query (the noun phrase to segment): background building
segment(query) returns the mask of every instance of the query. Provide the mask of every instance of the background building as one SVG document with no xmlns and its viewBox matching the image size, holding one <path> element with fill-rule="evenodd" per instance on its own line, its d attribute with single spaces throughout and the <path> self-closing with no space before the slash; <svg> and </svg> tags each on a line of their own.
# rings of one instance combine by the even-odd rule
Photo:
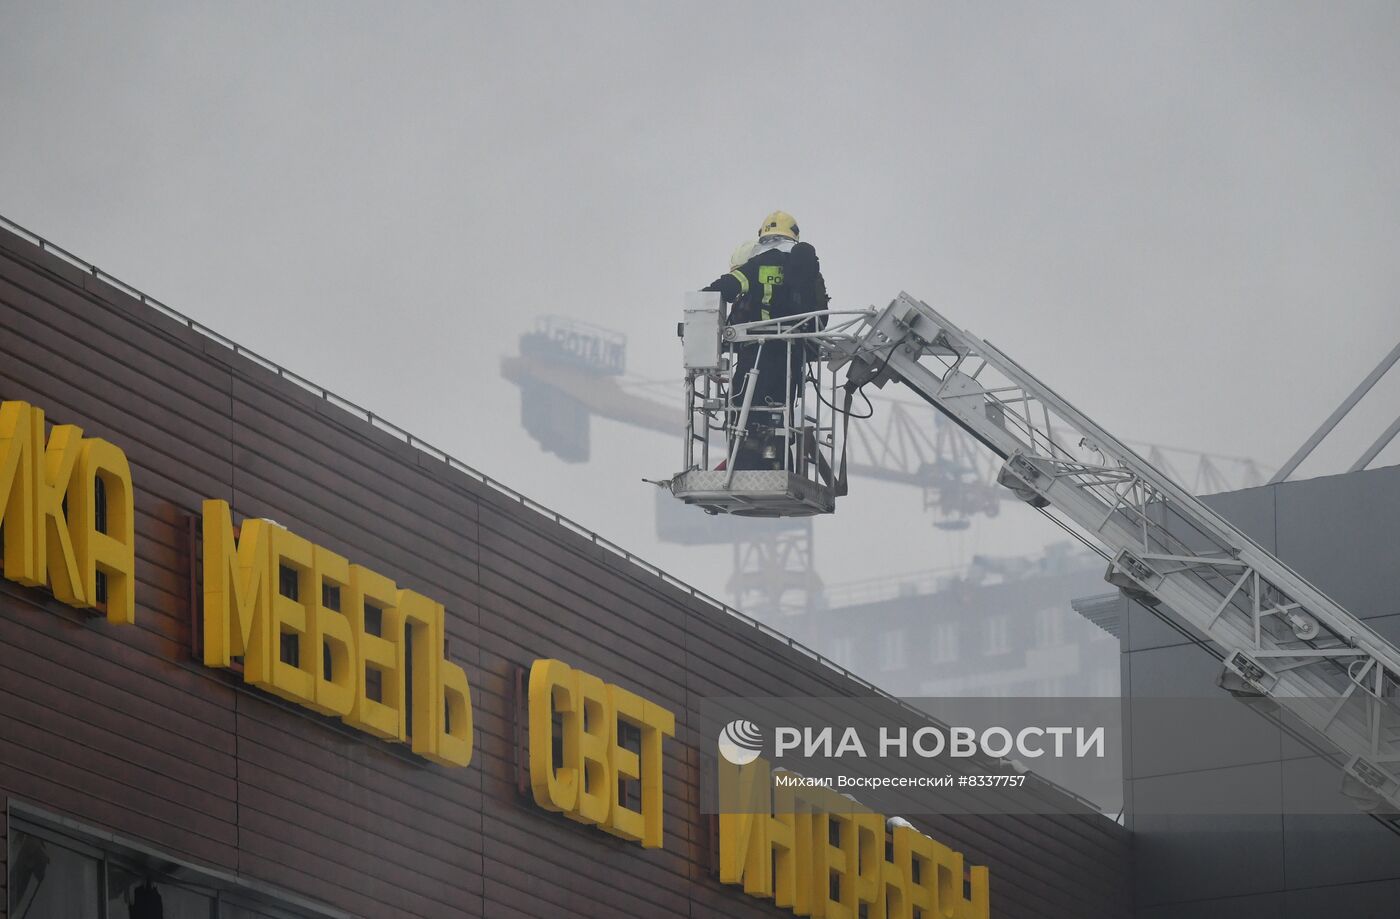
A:
<svg viewBox="0 0 1400 919">
<path fill-rule="evenodd" d="M 826 591 L 827 607 L 786 621 L 794 636 L 821 648 L 837 662 L 871 678 L 896 695 L 911 697 L 968 696 L 1046 697 L 1115 696 L 1119 693 L 1118 645 L 1112 634 L 1073 612 L 1071 601 L 1103 586 L 1103 560 L 1071 543 L 1052 544 L 1041 558 L 977 558 L 966 568 L 907 578 L 884 578 L 860 585 L 836 585 Z"/>
<path fill-rule="evenodd" d="M 1382 917 L 1394 915 L 1400 898 L 1400 838 L 1388 824 L 1350 813 L 1339 792 L 1335 814 L 1290 814 L 1289 800 L 1341 786 L 1341 771 L 1241 706 L 1237 727 L 1257 741 L 1245 749 L 1200 747 L 1173 761 L 1143 754 L 1151 739 L 1130 730 L 1127 735 L 1126 824 L 1133 833 L 1136 915 L 1142 919 L 1188 916 L 1273 919 L 1319 915 Z M 1207 503 L 1393 643 L 1400 639 L 1400 467 L 1393 466 L 1209 496 Z M 1218 659 L 1170 625 L 1171 613 L 1161 607 L 1165 619 L 1114 591 L 1077 604 L 1084 613 L 1117 630 L 1122 642 L 1123 692 L 1127 701 L 1161 698 L 1229 698 L 1215 683 L 1221 669 Z M 1212 776 L 1253 786 L 1256 793 L 1278 803 L 1276 815 L 1215 813 L 1190 816 L 1135 815 L 1133 796 L 1153 795 L 1183 782 L 1210 783 Z"/>
</svg>

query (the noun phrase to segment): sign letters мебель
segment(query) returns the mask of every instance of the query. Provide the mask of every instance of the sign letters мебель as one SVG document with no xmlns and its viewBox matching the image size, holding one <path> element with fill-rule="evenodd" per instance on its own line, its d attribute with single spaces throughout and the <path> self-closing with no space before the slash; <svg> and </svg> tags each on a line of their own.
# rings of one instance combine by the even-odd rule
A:
<svg viewBox="0 0 1400 919">
<path fill-rule="evenodd" d="M 410 744 L 414 753 L 446 766 L 467 766 L 471 760 L 473 723 L 470 690 L 464 669 L 444 658 L 444 606 L 267 520 L 247 519 L 236 539 L 229 505 L 222 500 L 207 500 L 203 506 L 204 623 L 203 663 L 212 667 L 230 667 L 241 656 L 244 681 L 385 740 Z M 292 642 L 298 650 L 286 660 L 282 642 Z M 370 673 L 377 677 L 378 699 L 371 691 Z"/>
</svg>

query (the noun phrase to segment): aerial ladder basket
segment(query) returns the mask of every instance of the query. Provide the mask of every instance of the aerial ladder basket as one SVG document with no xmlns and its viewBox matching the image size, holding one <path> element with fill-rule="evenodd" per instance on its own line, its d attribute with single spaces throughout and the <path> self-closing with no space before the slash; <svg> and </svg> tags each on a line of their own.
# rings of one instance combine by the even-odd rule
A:
<svg viewBox="0 0 1400 919">
<path fill-rule="evenodd" d="M 685 366 L 686 429 L 682 471 L 664 483 L 676 498 L 710 512 L 762 517 L 803 516 L 832 513 L 837 496 L 845 493 L 845 420 L 850 411 L 838 402 L 835 375 L 826 364 L 838 354 L 835 344 L 854 341 L 852 329 L 864 323 L 874 311 L 822 311 L 728 325 L 724 302 L 717 292 L 688 292 L 681 328 Z"/>
</svg>

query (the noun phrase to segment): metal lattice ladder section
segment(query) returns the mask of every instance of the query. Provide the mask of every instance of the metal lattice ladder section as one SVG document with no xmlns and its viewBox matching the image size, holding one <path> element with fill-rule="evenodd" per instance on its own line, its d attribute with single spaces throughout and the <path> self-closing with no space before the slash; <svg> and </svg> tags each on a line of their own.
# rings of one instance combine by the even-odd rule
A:
<svg viewBox="0 0 1400 919">
<path fill-rule="evenodd" d="M 1279 717 L 1344 769 L 1343 791 L 1393 822 L 1400 805 L 1400 713 L 1396 707 L 1400 675 L 1400 650 L 1070 404 L 997 348 L 952 324 L 928 305 L 903 293 L 873 318 L 832 366 L 846 365 L 849 384 L 902 382 L 1006 460 L 998 479 L 1029 503 L 1076 525 L 1110 560 L 1107 579 L 1147 606 L 1166 605 L 1214 646 L 1225 662 L 1220 684 L 1238 696 L 1266 698 L 1278 706 Z"/>
</svg>

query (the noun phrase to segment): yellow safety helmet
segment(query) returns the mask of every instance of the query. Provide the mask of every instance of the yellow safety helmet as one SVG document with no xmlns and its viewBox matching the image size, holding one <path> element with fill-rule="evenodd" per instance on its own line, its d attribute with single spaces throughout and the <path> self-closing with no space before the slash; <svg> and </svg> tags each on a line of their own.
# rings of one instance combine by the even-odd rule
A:
<svg viewBox="0 0 1400 919">
<path fill-rule="evenodd" d="M 760 240 L 766 236 L 782 236 L 797 241 L 799 237 L 799 230 L 795 219 L 789 214 L 783 211 L 775 211 L 765 218 L 757 234 Z"/>
<path fill-rule="evenodd" d="M 731 270 L 736 269 L 748 262 L 753 256 L 757 243 L 757 239 L 750 239 L 744 241 L 735 248 L 732 253 L 729 260 L 729 266 Z"/>
</svg>

